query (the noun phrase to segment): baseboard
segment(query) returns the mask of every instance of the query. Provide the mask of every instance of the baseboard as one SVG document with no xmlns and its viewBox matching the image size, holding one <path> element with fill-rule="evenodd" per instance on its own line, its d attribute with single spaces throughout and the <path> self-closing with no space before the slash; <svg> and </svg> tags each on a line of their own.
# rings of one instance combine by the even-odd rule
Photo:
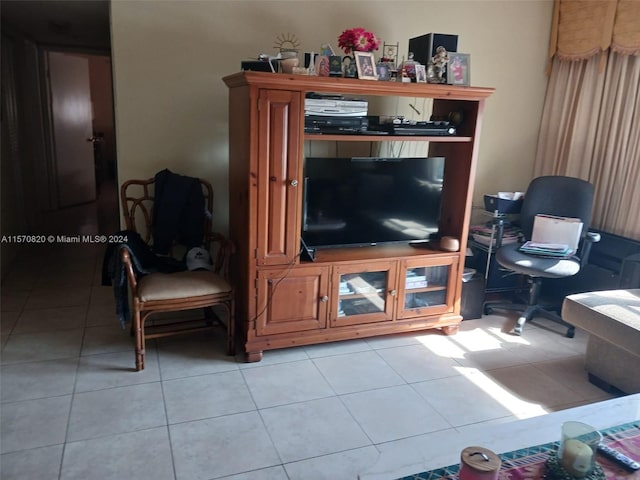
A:
<svg viewBox="0 0 640 480">
<path fill-rule="evenodd" d="M 601 389 L 613 395 L 620 396 L 624 396 L 628 394 L 626 393 L 602 379 L 592 373 L 588 373 L 589 382 Z"/>
</svg>

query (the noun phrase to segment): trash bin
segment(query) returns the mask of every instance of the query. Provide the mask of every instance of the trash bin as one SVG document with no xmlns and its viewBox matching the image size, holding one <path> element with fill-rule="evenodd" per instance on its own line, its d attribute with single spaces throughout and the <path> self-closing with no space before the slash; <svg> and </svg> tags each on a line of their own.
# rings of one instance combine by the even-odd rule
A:
<svg viewBox="0 0 640 480">
<path fill-rule="evenodd" d="M 484 291 L 484 277 L 478 273 L 474 269 L 466 268 L 463 276 L 461 305 L 461 314 L 464 320 L 476 319 L 481 318 L 483 313 Z"/>
</svg>

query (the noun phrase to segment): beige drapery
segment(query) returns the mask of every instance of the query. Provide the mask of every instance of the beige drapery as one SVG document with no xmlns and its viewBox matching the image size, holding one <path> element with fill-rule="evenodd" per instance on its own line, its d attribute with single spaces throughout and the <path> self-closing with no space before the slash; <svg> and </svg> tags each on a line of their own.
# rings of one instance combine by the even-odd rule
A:
<svg viewBox="0 0 640 480">
<path fill-rule="evenodd" d="M 555 4 L 554 27 L 557 50 L 554 55 L 545 101 L 534 168 L 535 175 L 566 175 L 586 179 L 594 184 L 596 192 L 592 222 L 594 228 L 640 240 L 640 0 L 593 0 L 589 1 L 559 0 Z M 591 18 L 585 12 L 601 12 L 596 24 L 587 22 L 582 26 L 589 34 L 562 35 L 561 28 L 570 25 L 569 31 L 577 32 L 580 26 L 580 18 Z M 604 46 L 601 40 L 607 37 L 602 31 L 611 17 L 611 5 L 615 5 L 609 45 Z M 592 32 L 600 28 L 597 38 Z M 568 41 L 572 38 L 580 37 L 580 41 Z"/>
<path fill-rule="evenodd" d="M 554 57 L 564 60 L 582 60 L 590 58 L 610 48 L 612 51 L 634 55 L 640 53 L 640 0 L 555 0 L 549 55 L 550 59 Z M 605 65 L 602 57 L 600 67 Z"/>
</svg>

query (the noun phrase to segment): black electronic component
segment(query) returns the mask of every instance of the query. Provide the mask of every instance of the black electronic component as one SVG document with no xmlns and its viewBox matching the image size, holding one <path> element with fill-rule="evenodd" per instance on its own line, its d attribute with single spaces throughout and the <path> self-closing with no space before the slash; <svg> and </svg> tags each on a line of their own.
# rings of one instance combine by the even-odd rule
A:
<svg viewBox="0 0 640 480">
<path fill-rule="evenodd" d="M 359 133 L 367 130 L 369 120 L 365 117 L 354 117 L 346 116 L 342 117 L 305 115 L 305 133 L 345 134 Z"/>
</svg>

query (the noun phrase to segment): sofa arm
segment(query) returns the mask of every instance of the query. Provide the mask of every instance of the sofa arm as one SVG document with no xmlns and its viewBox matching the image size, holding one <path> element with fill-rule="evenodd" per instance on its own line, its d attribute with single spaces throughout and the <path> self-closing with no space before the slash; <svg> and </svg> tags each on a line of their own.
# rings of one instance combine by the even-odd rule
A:
<svg viewBox="0 0 640 480">
<path fill-rule="evenodd" d="M 599 337 L 634 355 L 640 355 L 640 289 L 630 290 L 614 290 L 587 292 L 568 295 L 564 300 L 562 307 L 562 319 L 574 326 L 584 330 L 592 335 Z"/>
</svg>

